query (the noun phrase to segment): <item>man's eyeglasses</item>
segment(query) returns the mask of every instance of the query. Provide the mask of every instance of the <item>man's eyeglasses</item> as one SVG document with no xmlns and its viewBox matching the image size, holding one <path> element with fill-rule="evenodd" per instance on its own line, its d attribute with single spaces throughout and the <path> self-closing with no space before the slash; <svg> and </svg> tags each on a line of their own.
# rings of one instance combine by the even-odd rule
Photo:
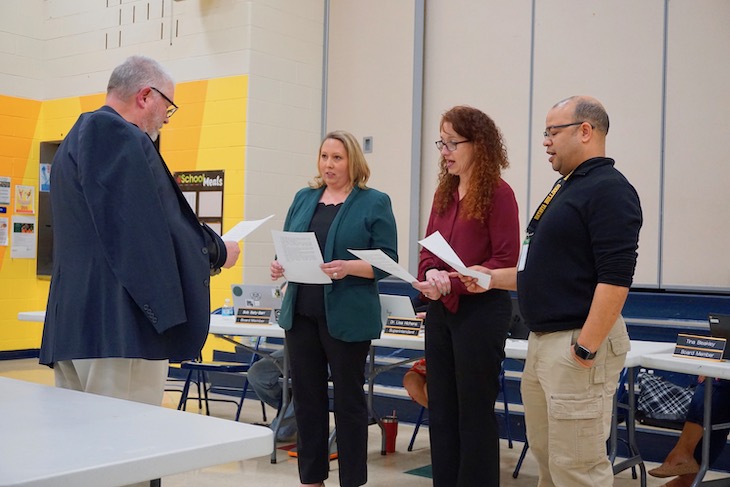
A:
<svg viewBox="0 0 730 487">
<path fill-rule="evenodd" d="M 543 134 L 545 139 L 551 138 L 556 134 L 550 133 L 554 130 L 580 125 L 587 122 L 581 121 L 579 122 L 575 122 L 566 124 L 556 125 L 546 127 Z M 592 123 L 590 127 L 593 127 Z"/>
<path fill-rule="evenodd" d="M 470 142 L 470 140 L 466 140 L 455 142 L 445 142 L 441 140 L 435 141 L 435 143 L 438 150 L 441 151 L 445 146 L 449 152 L 452 152 L 457 150 L 459 144 Z"/>
<path fill-rule="evenodd" d="M 154 90 L 155 91 L 163 97 L 169 104 L 166 113 L 167 118 L 170 118 L 179 108 L 173 101 L 166 96 L 163 92 L 156 88 L 151 86 L 150 89 Z"/>
</svg>

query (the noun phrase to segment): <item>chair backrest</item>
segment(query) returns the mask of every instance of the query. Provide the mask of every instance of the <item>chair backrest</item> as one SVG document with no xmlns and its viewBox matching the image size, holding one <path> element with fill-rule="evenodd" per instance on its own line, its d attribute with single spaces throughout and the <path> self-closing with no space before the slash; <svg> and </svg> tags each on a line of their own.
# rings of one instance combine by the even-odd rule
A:
<svg viewBox="0 0 730 487">
<path fill-rule="evenodd" d="M 708 317 L 710 332 L 710 336 L 717 338 L 724 338 L 728 341 L 730 341 L 730 315 L 713 313 L 709 313 Z M 722 359 L 726 360 L 730 359 L 730 347 L 726 346 L 724 349 Z"/>
<path fill-rule="evenodd" d="M 529 334 L 529 330 L 525 324 L 519 308 L 517 297 L 513 294 L 512 299 L 512 316 L 510 325 L 508 331 L 508 338 L 517 339 L 527 339 Z"/>
</svg>

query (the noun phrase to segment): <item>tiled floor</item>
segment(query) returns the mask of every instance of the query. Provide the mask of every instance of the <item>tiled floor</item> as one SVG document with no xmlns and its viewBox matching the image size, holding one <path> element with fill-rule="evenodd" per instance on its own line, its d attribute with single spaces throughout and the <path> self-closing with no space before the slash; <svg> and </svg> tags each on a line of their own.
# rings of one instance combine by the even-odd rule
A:
<svg viewBox="0 0 730 487">
<path fill-rule="evenodd" d="M 226 487 L 255 486 L 288 487 L 298 485 L 296 460 L 288 456 L 285 451 L 279 449 L 276 464 L 271 464 L 268 457 L 226 464 L 163 478 L 163 487 Z M 423 487 L 431 485 L 430 479 L 404 473 L 409 470 L 420 468 L 430 464 L 430 454 L 427 429 L 423 429 L 419 434 L 412 452 L 406 451 L 413 429 L 411 425 L 400 423 L 395 453 L 383 457 L 380 453 L 379 435 L 375 427 L 371 427 L 368 469 L 370 486 L 395 485 L 402 487 Z M 501 486 L 534 486 L 537 482 L 535 461 L 528 455 L 516 480 L 511 475 L 523 444 L 517 441 L 512 449 L 507 448 L 507 443 L 503 440 L 501 453 L 502 471 Z M 0 375 L 35 382 L 53 385 L 53 375 L 50 369 L 38 365 L 35 359 L 0 361 Z M 262 421 L 260 405 L 254 401 L 246 401 L 240 421 L 258 422 Z M 224 403 L 211 403 L 212 414 L 222 417 L 232 418 L 235 411 L 235 405 Z M 615 487 L 640 486 L 639 480 L 632 480 L 629 470 L 616 477 Z M 179 397 L 178 393 L 170 392 L 165 394 L 164 407 L 176 408 Z M 327 486 L 338 486 L 336 461 L 331 463 L 332 469 Z M 649 477 L 647 485 L 651 487 L 662 486 L 663 481 Z M 197 412 L 196 404 L 192 400 L 189 404 L 191 414 Z M 648 469 L 656 464 L 647 464 Z"/>
</svg>

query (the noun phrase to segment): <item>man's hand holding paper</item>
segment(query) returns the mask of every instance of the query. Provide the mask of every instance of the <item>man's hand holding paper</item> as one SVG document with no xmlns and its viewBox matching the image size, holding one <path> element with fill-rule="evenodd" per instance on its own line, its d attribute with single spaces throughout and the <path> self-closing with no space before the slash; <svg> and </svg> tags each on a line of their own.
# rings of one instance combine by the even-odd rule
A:
<svg viewBox="0 0 730 487">
<path fill-rule="evenodd" d="M 273 217 L 273 214 L 263 219 L 257 220 L 242 221 L 237 224 L 222 236 L 221 239 L 225 241 L 232 241 L 239 242 L 249 234 Z"/>
</svg>

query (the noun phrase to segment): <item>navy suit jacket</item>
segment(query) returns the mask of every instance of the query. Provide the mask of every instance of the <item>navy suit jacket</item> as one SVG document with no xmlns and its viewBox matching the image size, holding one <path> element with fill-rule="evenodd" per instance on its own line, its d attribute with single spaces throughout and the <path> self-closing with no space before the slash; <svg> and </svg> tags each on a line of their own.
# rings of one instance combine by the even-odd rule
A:
<svg viewBox="0 0 730 487">
<path fill-rule="evenodd" d="M 94 112 L 82 114 L 54 156 L 51 174 L 51 202 L 53 237 L 53 269 L 40 354 L 40 364 L 50 364 L 62 360 L 108 357 L 183 360 L 197 357 L 208 335 L 210 306 L 209 283 L 211 266 L 221 267 L 226 255 L 213 256 L 211 250 L 224 243 L 203 230 L 148 135 L 107 106 Z"/>
<path fill-rule="evenodd" d="M 335 260 L 353 260 L 358 259 L 346 249 L 380 249 L 397 262 L 397 232 L 389 196 L 372 188 L 362 189 L 355 187 L 341 207 L 330 227 L 324 248 L 323 259 L 326 263 Z M 375 279 L 369 279 L 353 276 L 347 276 L 324 286 L 325 309 L 329 333 L 335 338 L 349 342 L 365 341 L 379 337 L 382 326 L 377 281 L 389 275 L 374 267 Z M 284 227 L 285 231 L 306 232 L 325 187 L 317 189 L 304 188 L 298 192 L 289 210 Z M 284 298 L 279 323 L 287 331 L 292 325 L 298 285 L 289 282 Z"/>
</svg>

